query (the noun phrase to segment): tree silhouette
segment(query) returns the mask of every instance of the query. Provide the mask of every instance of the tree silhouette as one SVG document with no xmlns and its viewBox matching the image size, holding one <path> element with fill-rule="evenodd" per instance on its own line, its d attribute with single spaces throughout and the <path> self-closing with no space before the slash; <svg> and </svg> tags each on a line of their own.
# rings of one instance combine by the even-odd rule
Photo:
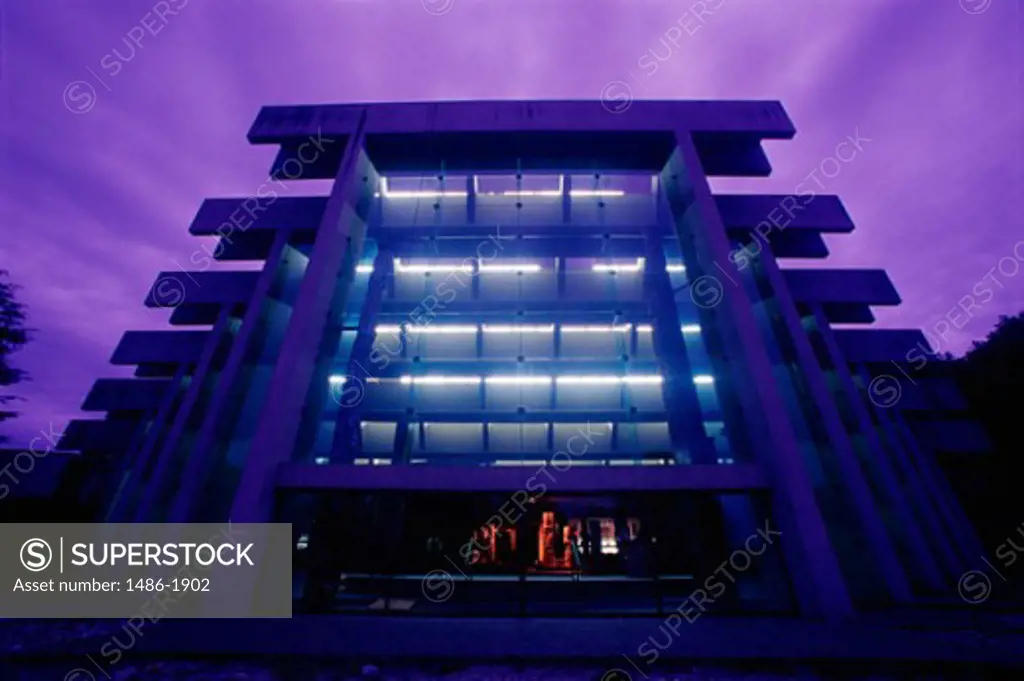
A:
<svg viewBox="0 0 1024 681">
<path fill-rule="evenodd" d="M 16 292 L 21 288 L 7 280 L 8 274 L 7 270 L 0 270 L 0 391 L 27 379 L 27 374 L 22 370 L 11 366 L 10 356 L 27 343 L 30 338 L 30 330 L 24 325 L 27 318 L 26 309 L 16 298 Z M 17 416 L 17 412 L 7 408 L 10 403 L 21 398 L 5 392 L 0 392 L 0 423 Z M 0 434 L 0 444 L 8 439 Z"/>
<path fill-rule="evenodd" d="M 1024 389 L 1024 311 L 1015 316 L 1002 316 L 984 342 L 976 342 L 967 354 L 953 363 L 956 378 L 974 419 L 984 426 L 992 441 L 992 451 L 986 456 L 967 461 L 947 462 L 947 471 L 955 488 L 960 492 L 965 508 L 974 518 L 983 539 L 999 542 L 1020 520 L 1020 497 L 1015 488 L 1019 481 L 1019 468 L 1014 460 L 1021 456 L 1021 437 L 1018 430 L 1022 416 L 1020 405 Z"/>
</svg>

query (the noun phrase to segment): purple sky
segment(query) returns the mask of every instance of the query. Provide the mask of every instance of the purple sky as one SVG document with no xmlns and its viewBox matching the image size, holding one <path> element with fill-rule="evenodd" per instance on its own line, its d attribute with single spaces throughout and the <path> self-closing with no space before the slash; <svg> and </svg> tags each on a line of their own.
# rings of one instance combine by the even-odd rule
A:
<svg viewBox="0 0 1024 681">
<path fill-rule="evenodd" d="M 1022 230 L 1022 2 L 1009 0 L 704 0 L 715 12 L 697 20 L 689 0 L 170 0 L 179 14 L 144 19 L 157 35 L 146 34 L 133 57 L 123 40 L 159 2 L 150 0 L 0 0 L 0 263 L 23 288 L 37 337 L 15 360 L 33 376 L 16 390 L 28 400 L 6 431 L 18 445 L 50 426 L 63 428 L 97 377 L 128 375 L 106 363 L 125 329 L 163 328 L 168 313 L 143 309 L 142 300 L 159 270 L 174 268 L 198 247 L 186 228 L 204 197 L 249 195 L 261 183 L 274 153 L 270 147 L 249 147 L 244 136 L 261 105 L 433 99 L 597 99 L 609 81 L 628 81 L 639 98 L 780 99 L 800 130 L 795 140 L 767 145 L 776 173 L 770 180 L 715 182 L 716 189 L 790 192 L 855 129 L 871 141 L 822 190 L 841 195 L 859 228 L 852 236 L 831 238 L 831 265 L 886 267 L 905 301 L 900 309 L 878 309 L 880 325 L 931 328 L 1004 258 L 1003 270 L 989 275 L 995 295 L 968 319 L 961 312 L 946 349 L 961 351 L 988 332 L 998 316 L 1024 310 L 1024 274 L 1012 258 Z M 96 88 L 95 104 L 86 114 L 68 110 L 84 103 L 82 86 L 66 91 L 75 80 Z M 116 76 L 106 56 L 116 48 L 123 58 Z M 652 74 L 652 48 L 663 60 Z"/>
</svg>

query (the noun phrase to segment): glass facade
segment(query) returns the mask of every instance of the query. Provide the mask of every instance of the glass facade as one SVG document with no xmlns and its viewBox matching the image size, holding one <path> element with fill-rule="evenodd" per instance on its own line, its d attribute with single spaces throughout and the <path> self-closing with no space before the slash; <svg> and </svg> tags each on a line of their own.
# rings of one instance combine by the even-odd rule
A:
<svg viewBox="0 0 1024 681">
<path fill-rule="evenodd" d="M 314 442 L 302 440 L 293 461 L 366 465 L 529 465 L 562 450 L 566 437 L 584 426 L 600 434 L 576 462 L 583 465 L 665 465 L 733 462 L 697 308 L 687 290 L 686 266 L 667 226 L 657 221 L 658 179 L 651 174 L 574 176 L 524 174 L 380 178 L 361 256 L 355 266 L 336 355 L 312 403 L 323 404 Z M 528 229 L 554 223 L 562 228 Z"/>
</svg>

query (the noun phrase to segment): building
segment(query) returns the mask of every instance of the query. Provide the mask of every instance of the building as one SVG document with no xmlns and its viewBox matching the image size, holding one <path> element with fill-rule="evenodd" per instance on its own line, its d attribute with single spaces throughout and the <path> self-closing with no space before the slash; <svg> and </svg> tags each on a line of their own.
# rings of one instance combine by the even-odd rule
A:
<svg viewBox="0 0 1024 681">
<path fill-rule="evenodd" d="M 859 612 L 955 597 L 958 580 L 982 552 L 934 458 L 938 450 L 975 451 L 984 447 L 917 331 L 873 329 L 872 305 L 897 305 L 900 298 L 883 270 L 788 269 L 786 260 L 825 258 L 824 234 L 848 234 L 854 227 L 839 198 L 801 187 L 792 196 L 713 194 L 708 178 L 770 174 L 761 140 L 793 138 L 794 126 L 778 102 L 648 102 L 612 114 L 599 102 L 475 102 L 264 107 L 248 135 L 251 143 L 280 146 L 270 178 L 247 197 L 204 201 L 189 230 L 204 239 L 185 267 L 160 273 L 145 304 L 169 309 L 172 331 L 126 332 L 111 362 L 136 367 L 134 379 L 99 379 L 83 405 L 105 419 L 72 421 L 60 446 L 91 456 L 107 485 L 94 493 L 109 502 L 104 518 L 121 521 L 283 521 L 294 523 L 297 591 L 310 610 L 490 614 L 599 614 L 693 612 L 773 613 L 840 620 Z"/>
</svg>

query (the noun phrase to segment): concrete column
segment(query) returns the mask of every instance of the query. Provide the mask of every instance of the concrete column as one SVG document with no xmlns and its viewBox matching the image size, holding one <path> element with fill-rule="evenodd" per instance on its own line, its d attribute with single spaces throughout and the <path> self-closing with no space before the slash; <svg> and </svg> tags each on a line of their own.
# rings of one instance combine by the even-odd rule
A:
<svg viewBox="0 0 1024 681">
<path fill-rule="evenodd" d="M 711 353 L 717 376 L 728 377 L 727 386 L 734 390 L 743 410 L 748 439 L 757 442 L 757 452 L 764 460 L 773 481 L 773 512 L 783 535 L 780 541 L 786 553 L 787 563 L 801 611 L 807 615 L 834 619 L 852 616 L 853 607 L 814 495 L 810 477 L 799 455 L 799 445 L 753 315 L 750 299 L 741 287 L 727 288 L 720 278 L 731 264 L 729 258 L 731 246 L 689 131 L 677 132 L 677 145 L 662 174 L 662 183 L 685 260 L 695 301 L 700 301 L 702 326 L 709 330 L 708 337 L 722 341 L 727 359 L 723 361 L 720 353 Z"/>
<path fill-rule="evenodd" d="M 376 178 L 365 151 L 361 120 L 355 133 L 350 135 L 318 230 L 305 276 L 300 286 L 291 322 L 284 338 L 257 429 L 234 500 L 230 517 L 234 522 L 261 522 L 271 519 L 274 493 L 274 476 L 277 466 L 291 458 L 314 377 L 321 373 L 322 340 L 331 314 L 335 313 L 339 300 L 348 294 L 355 267 L 345 268 L 346 254 L 365 232 L 364 212 L 372 200 Z"/>
<path fill-rule="evenodd" d="M 391 356 L 385 353 L 374 354 L 375 329 L 387 283 L 391 278 L 393 267 L 393 252 L 388 248 L 383 248 L 376 254 L 374 269 L 367 283 L 366 293 L 361 310 L 357 336 L 347 357 L 337 356 L 334 361 L 336 369 L 339 365 L 345 366 L 344 374 L 348 381 L 354 381 L 358 384 L 347 391 L 343 387 L 339 390 L 338 409 L 330 458 L 332 463 L 351 464 L 353 459 L 361 453 L 361 430 L 359 424 L 358 412 L 366 391 L 378 389 L 372 382 L 391 361 Z"/>
<path fill-rule="evenodd" d="M 906 491 L 900 484 L 891 466 L 888 455 L 875 431 L 873 423 L 859 391 L 853 381 L 849 366 L 842 354 L 821 304 L 812 304 L 814 317 L 840 384 L 845 392 L 861 432 L 869 444 L 879 476 L 880 487 L 889 499 L 907 536 L 913 554 L 917 563 L 916 568 L 924 576 L 929 587 L 937 590 L 943 587 L 942 577 L 930 552 L 919 524 L 915 519 L 906 501 Z"/>
<path fill-rule="evenodd" d="M 968 565 L 973 565 L 976 557 L 985 555 L 985 551 L 971 523 L 964 512 L 944 473 L 939 466 L 934 453 L 926 450 L 920 445 L 901 414 L 897 412 L 892 415 L 903 435 L 914 463 L 931 487 L 934 497 L 944 511 L 945 517 L 961 555 Z"/>
<path fill-rule="evenodd" d="M 842 480 L 856 509 L 859 521 L 870 543 L 870 550 L 886 583 L 890 596 L 897 602 L 907 602 L 913 599 L 911 587 L 892 540 L 888 532 L 849 436 L 802 324 L 794 301 L 769 245 L 764 244 L 758 261 L 774 293 L 788 334 L 792 340 L 801 370 L 826 430 Z M 884 485 L 895 508 L 900 521 L 912 536 L 912 550 L 921 569 L 931 585 L 938 588 L 942 581 L 931 561 L 922 538 L 916 534 L 917 526 L 901 498 L 893 499 L 900 494 L 893 486 L 894 480 L 886 479 Z M 880 448 L 872 446 L 876 458 L 882 458 L 886 455 Z M 860 420 L 861 429 L 865 430 L 865 423 Z M 839 362 L 845 364 L 845 360 L 839 357 Z"/>
<path fill-rule="evenodd" d="M 237 334 L 226 359 L 216 387 L 206 409 L 201 427 L 185 465 L 169 518 L 169 522 L 189 522 L 208 475 L 215 462 L 209 460 L 215 453 L 217 436 L 222 433 L 223 426 L 221 422 L 231 410 L 233 394 L 237 400 L 236 382 L 247 360 L 251 361 L 250 345 L 260 333 L 260 319 L 264 312 L 264 303 L 285 264 L 285 253 L 290 236 L 290 231 L 282 230 L 277 234 L 247 307 Z"/>
<path fill-rule="evenodd" d="M 947 576 L 956 579 L 964 572 L 965 566 L 957 555 L 949 531 L 942 526 L 941 517 L 945 511 L 939 507 L 939 501 L 928 493 L 926 477 L 915 468 L 890 413 L 891 409 L 884 409 L 872 404 L 872 409 L 888 441 L 890 450 L 894 453 L 894 462 L 901 472 L 905 487 L 911 496 L 919 517 L 928 531 L 933 546 L 937 547 L 945 567 Z M 865 364 L 858 364 L 855 369 L 865 387 L 870 385 L 872 379 Z"/>
<path fill-rule="evenodd" d="M 672 445 L 676 449 L 686 449 L 693 464 L 715 464 L 715 454 L 712 440 L 707 437 L 703 423 L 703 415 L 693 380 L 693 373 L 686 351 L 686 344 L 682 334 L 676 297 L 666 267 L 664 252 L 664 241 L 659 225 L 645 228 L 645 294 L 651 306 L 655 322 L 652 337 L 655 355 L 664 368 L 665 383 L 664 396 Z M 688 292 L 682 291 L 678 295 L 689 296 Z"/>
<path fill-rule="evenodd" d="M 171 427 L 173 412 L 172 408 L 180 393 L 182 383 L 189 374 L 189 365 L 182 364 L 177 367 L 166 393 L 153 417 L 153 424 L 140 436 L 136 435 L 129 451 L 131 462 L 128 469 L 104 518 L 104 522 L 129 522 L 145 481 L 141 477 L 153 455 L 154 447 L 161 434 Z M 213 333 L 207 343 L 214 342 Z"/>
<path fill-rule="evenodd" d="M 190 384 L 160 449 L 155 467 L 148 481 L 135 513 L 135 522 L 160 522 L 158 518 L 154 517 L 161 490 L 165 482 L 174 452 L 178 449 L 180 439 L 186 427 L 192 411 L 196 406 L 213 364 L 226 333 L 230 333 L 229 329 L 232 319 L 229 306 L 224 306 L 221 310 L 211 332 L 211 336 L 201 354 Z"/>
</svg>

